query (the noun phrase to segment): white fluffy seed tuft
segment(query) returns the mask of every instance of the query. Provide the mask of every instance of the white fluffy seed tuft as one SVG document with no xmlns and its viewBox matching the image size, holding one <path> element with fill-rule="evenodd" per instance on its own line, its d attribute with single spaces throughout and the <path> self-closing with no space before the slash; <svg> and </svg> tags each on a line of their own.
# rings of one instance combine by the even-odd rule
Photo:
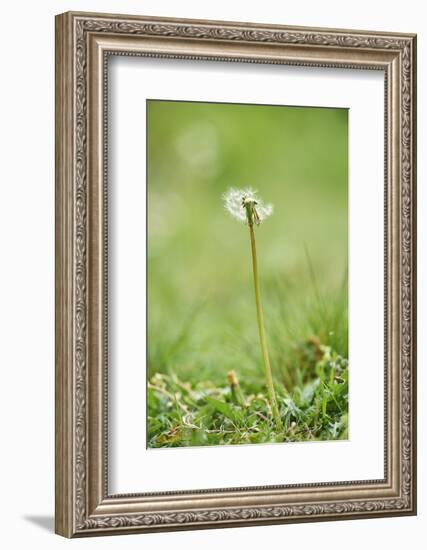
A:
<svg viewBox="0 0 427 550">
<path fill-rule="evenodd" d="M 245 203 L 250 202 L 254 203 L 254 209 L 256 210 L 257 218 L 257 224 L 265 220 L 273 213 L 273 204 L 268 204 L 264 205 L 257 195 L 257 192 L 251 188 L 242 189 L 230 188 L 223 196 L 225 209 L 230 213 L 230 215 L 239 221 L 247 223 L 247 217 Z"/>
</svg>

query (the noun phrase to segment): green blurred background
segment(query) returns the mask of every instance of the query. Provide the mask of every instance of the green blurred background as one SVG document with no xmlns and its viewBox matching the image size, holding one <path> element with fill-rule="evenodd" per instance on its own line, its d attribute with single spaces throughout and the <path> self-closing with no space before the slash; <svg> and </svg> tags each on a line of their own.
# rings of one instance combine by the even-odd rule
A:
<svg viewBox="0 0 427 550">
<path fill-rule="evenodd" d="M 248 228 L 230 217 L 224 209 L 222 195 L 230 187 L 254 187 L 264 201 L 274 203 L 274 214 L 256 229 L 257 247 L 267 335 L 275 380 L 288 388 L 302 382 L 306 374 L 298 369 L 298 356 L 302 344 L 313 336 L 348 358 L 347 287 L 348 236 L 348 111 L 343 109 L 180 102 L 151 100 L 147 102 L 148 132 L 148 374 L 176 373 L 181 380 L 195 383 L 208 380 L 223 386 L 228 371 L 234 368 L 241 380 L 255 391 L 265 383 L 258 339 Z"/>
</svg>

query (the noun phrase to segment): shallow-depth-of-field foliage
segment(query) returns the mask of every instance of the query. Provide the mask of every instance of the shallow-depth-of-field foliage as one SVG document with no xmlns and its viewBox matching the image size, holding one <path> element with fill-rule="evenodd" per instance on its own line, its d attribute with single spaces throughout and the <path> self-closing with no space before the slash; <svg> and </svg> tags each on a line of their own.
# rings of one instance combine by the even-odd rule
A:
<svg viewBox="0 0 427 550">
<path fill-rule="evenodd" d="M 154 101 L 147 102 L 148 132 L 147 350 L 147 446 L 162 447 L 340 439 L 347 438 L 348 391 L 347 192 L 347 110 L 330 109 Z M 256 234 L 260 284 L 268 349 L 282 427 L 278 430 L 272 418 L 259 341 L 248 231 L 225 213 L 221 197 L 231 187 L 257 189 L 261 197 L 274 204 L 274 213 Z"/>
<path fill-rule="evenodd" d="M 300 352 L 305 355 L 306 367 L 313 370 L 313 378 L 301 386 L 296 384 L 290 392 L 281 384 L 276 387 L 283 428 L 279 433 L 275 428 L 268 399 L 264 392 L 252 393 L 256 388 L 240 383 L 233 371 L 228 377 L 229 383 L 219 387 L 208 381 L 195 384 L 180 381 L 176 375 L 155 374 L 149 382 L 148 403 L 148 443 L 150 447 L 168 447 L 233 444 L 344 439 L 348 437 L 348 362 L 328 347 L 319 345 L 313 338 Z"/>
</svg>

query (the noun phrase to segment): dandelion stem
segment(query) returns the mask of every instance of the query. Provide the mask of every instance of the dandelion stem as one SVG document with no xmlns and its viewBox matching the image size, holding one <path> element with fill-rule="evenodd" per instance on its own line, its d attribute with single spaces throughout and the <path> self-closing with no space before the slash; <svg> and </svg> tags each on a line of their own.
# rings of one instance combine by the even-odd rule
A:
<svg viewBox="0 0 427 550">
<path fill-rule="evenodd" d="M 252 257 L 253 272 L 256 304 L 257 315 L 260 343 L 263 358 L 267 387 L 274 421 L 278 430 L 281 430 L 283 427 L 279 412 L 273 383 L 272 372 L 269 357 L 264 323 L 264 319 L 261 298 L 261 293 L 259 279 L 257 257 L 255 236 L 253 220 L 253 216 L 249 212 L 249 208 L 247 208 L 248 223 L 250 234 Z"/>
<path fill-rule="evenodd" d="M 261 299 L 261 295 L 259 279 L 255 238 L 254 225 L 259 225 L 272 214 L 273 208 L 273 204 L 263 204 L 261 200 L 257 197 L 256 192 L 250 188 L 241 190 L 230 188 L 224 196 L 225 206 L 226 210 L 236 219 L 242 222 L 246 222 L 249 228 L 251 242 L 252 258 L 254 282 L 258 325 L 260 342 L 269 397 L 269 404 L 271 408 L 273 419 L 277 430 L 281 431 L 283 427 L 279 412 L 274 388 L 271 368 L 269 360 Z"/>
</svg>

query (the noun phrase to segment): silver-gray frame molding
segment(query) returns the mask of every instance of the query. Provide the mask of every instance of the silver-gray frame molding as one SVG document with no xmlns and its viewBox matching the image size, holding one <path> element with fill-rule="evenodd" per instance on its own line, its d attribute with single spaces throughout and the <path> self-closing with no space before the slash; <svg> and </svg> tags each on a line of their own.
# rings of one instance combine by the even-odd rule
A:
<svg viewBox="0 0 427 550">
<path fill-rule="evenodd" d="M 289 27 L 230 22 L 204 21 L 69 12 L 56 17 L 56 513 L 56 532 L 66 537 L 344 519 L 416 514 L 416 91 L 416 36 L 410 34 Z M 251 63 L 292 64 L 306 66 L 382 70 L 385 76 L 385 252 L 385 419 L 385 479 L 329 483 L 120 495 L 108 495 L 107 452 L 106 276 L 106 136 L 107 58 L 112 55 L 124 55 Z"/>
</svg>

